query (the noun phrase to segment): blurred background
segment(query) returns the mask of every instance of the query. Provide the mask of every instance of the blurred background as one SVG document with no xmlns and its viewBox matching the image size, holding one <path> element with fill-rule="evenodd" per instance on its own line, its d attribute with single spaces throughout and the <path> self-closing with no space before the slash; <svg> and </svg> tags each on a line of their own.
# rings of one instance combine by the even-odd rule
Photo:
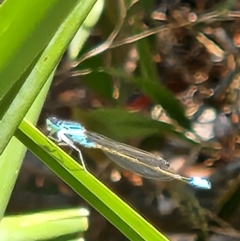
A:
<svg viewBox="0 0 240 241">
<path fill-rule="evenodd" d="M 239 177 L 240 163 L 239 159 L 240 149 L 240 77 L 239 73 L 240 21 L 240 1 L 206 0 L 106 0 L 100 19 L 80 53 L 77 50 L 77 35 L 62 58 L 57 70 L 38 123 L 39 128 L 46 133 L 45 118 L 54 115 L 62 119 L 80 122 L 89 130 L 97 132 L 113 139 L 159 155 L 169 161 L 172 170 L 183 175 L 207 177 L 212 181 L 212 190 L 202 190 L 191 187 L 177 181 L 166 182 L 148 180 L 126 170 L 121 169 L 112 162 L 100 151 L 81 148 L 88 169 L 115 192 L 137 210 L 156 227 L 173 240 L 240 240 L 240 193 Z M 88 231 L 84 234 L 85 240 L 127 240 L 122 234 L 71 190 L 33 155 L 27 151 L 17 182 L 7 209 L 7 214 L 15 214 L 62 208 L 84 206 L 90 211 Z M 77 153 L 64 146 L 68 153 L 78 159 Z"/>
</svg>

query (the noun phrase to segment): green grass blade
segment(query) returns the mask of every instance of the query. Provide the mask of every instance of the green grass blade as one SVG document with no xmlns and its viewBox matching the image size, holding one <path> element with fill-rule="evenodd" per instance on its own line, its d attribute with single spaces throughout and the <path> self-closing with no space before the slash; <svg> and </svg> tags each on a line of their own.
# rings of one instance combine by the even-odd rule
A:
<svg viewBox="0 0 240 241">
<path fill-rule="evenodd" d="M 21 166 L 22 162 L 26 149 L 15 137 L 12 137 L 11 140 L 5 149 L 2 155 L 0 155 L 0 181 L 1 185 L 0 194 L 1 192 L 0 199 L 0 220 L 2 219 L 15 183 L 19 170 Z M 28 119 L 35 123 L 37 120 L 43 104 L 51 83 L 53 75 L 51 75 L 44 87 L 41 91 L 28 112 L 26 116 Z"/>
<path fill-rule="evenodd" d="M 74 208 L 76 209 L 57 210 L 21 215 L 5 217 L 2 221 L 0 225 L 0 240 L 3 241 L 15 240 L 19 241 L 34 240 L 48 240 L 56 238 L 65 235 L 82 232 L 86 231 L 88 227 L 88 219 L 87 217 L 89 214 L 86 209 L 80 208 Z"/>
<path fill-rule="evenodd" d="M 91 33 L 92 28 L 93 28 L 99 19 L 104 8 L 104 5 L 105 1 L 103 0 L 98 0 L 94 6 L 86 19 L 82 25 L 77 32 L 70 44 L 68 50 L 68 54 L 71 60 L 72 59 L 76 59 L 84 44 L 90 35 Z"/>
<path fill-rule="evenodd" d="M 118 197 L 108 189 L 92 175 L 84 171 L 79 164 L 66 154 L 66 153 L 53 143 L 45 136 L 27 121 L 25 119 L 21 124 L 16 132 L 16 137 L 25 145 L 41 160 L 54 172 L 61 178 L 78 194 L 86 200 L 97 210 L 122 232 L 129 240 L 165 240 L 169 240 L 160 233 L 150 224 L 131 208 Z"/>
</svg>

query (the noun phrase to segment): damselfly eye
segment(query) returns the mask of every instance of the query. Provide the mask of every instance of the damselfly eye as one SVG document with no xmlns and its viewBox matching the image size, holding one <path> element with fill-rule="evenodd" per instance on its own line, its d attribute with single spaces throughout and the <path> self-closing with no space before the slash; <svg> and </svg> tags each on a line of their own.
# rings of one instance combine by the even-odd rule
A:
<svg viewBox="0 0 240 241">
<path fill-rule="evenodd" d="M 47 126 L 47 131 L 50 132 L 52 131 L 52 127 L 51 126 Z"/>
<path fill-rule="evenodd" d="M 48 132 L 51 132 L 53 130 L 53 126 L 51 125 L 53 125 L 50 119 L 46 119 L 46 127 Z"/>
</svg>

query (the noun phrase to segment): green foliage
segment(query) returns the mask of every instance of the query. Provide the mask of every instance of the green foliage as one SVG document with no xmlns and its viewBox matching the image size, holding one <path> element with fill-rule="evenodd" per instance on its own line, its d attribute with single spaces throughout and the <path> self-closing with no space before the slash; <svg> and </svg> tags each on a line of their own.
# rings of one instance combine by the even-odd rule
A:
<svg viewBox="0 0 240 241">
<path fill-rule="evenodd" d="M 25 150 L 23 144 L 29 149 L 54 172 L 101 213 L 131 240 L 168 240 L 152 226 L 131 208 L 89 173 L 84 172 L 78 164 L 27 121 L 24 117 L 35 124 L 51 82 L 53 72 L 59 60 L 79 27 L 83 28 L 85 18 L 90 16 L 91 10 L 97 1 L 92 0 L 50 1 L 39 1 L 38 3 L 28 0 L 20 1 L 4 1 L 0 8 L 1 22 L 0 35 L 1 39 L 0 48 L 1 53 L 0 62 L 1 81 L 0 86 L 0 126 L 1 131 L 0 142 L 0 181 L 1 185 L 0 212 L 2 218 L 19 170 Z M 10 225 L 9 229 L 5 225 L 4 229 L 0 229 L 0 235 L 15 228 Z M 36 228 L 36 240 L 41 236 L 37 235 L 43 232 L 44 226 Z M 24 238 L 29 237 L 32 227 L 26 230 Z M 50 229 L 44 238 L 53 236 Z M 65 221 L 59 223 L 58 229 L 63 226 Z M 19 141 L 15 140 L 14 133 Z M 85 35 L 82 44 L 86 39 Z M 89 34 L 91 29 L 87 29 Z"/>
</svg>

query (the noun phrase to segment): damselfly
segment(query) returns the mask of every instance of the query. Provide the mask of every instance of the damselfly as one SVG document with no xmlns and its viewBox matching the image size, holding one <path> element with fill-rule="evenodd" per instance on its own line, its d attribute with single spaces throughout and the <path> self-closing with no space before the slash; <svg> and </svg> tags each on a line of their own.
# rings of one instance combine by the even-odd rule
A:
<svg viewBox="0 0 240 241">
<path fill-rule="evenodd" d="M 51 117 L 46 120 L 47 128 L 50 137 L 54 138 L 58 143 L 67 145 L 73 148 L 79 153 L 79 157 L 83 167 L 86 170 L 85 164 L 81 152 L 76 144 L 80 145 L 87 148 L 94 148 L 102 150 L 108 157 L 121 167 L 138 174 L 148 179 L 165 180 L 171 180 L 175 179 L 180 180 L 198 188 L 207 189 L 211 189 L 211 183 L 207 178 L 197 177 L 186 177 L 175 173 L 170 170 L 170 167 L 168 162 L 159 156 L 153 154 L 133 147 L 122 143 L 117 142 L 97 133 L 86 130 L 81 124 L 74 122 L 60 120 L 54 117 Z"/>
</svg>

